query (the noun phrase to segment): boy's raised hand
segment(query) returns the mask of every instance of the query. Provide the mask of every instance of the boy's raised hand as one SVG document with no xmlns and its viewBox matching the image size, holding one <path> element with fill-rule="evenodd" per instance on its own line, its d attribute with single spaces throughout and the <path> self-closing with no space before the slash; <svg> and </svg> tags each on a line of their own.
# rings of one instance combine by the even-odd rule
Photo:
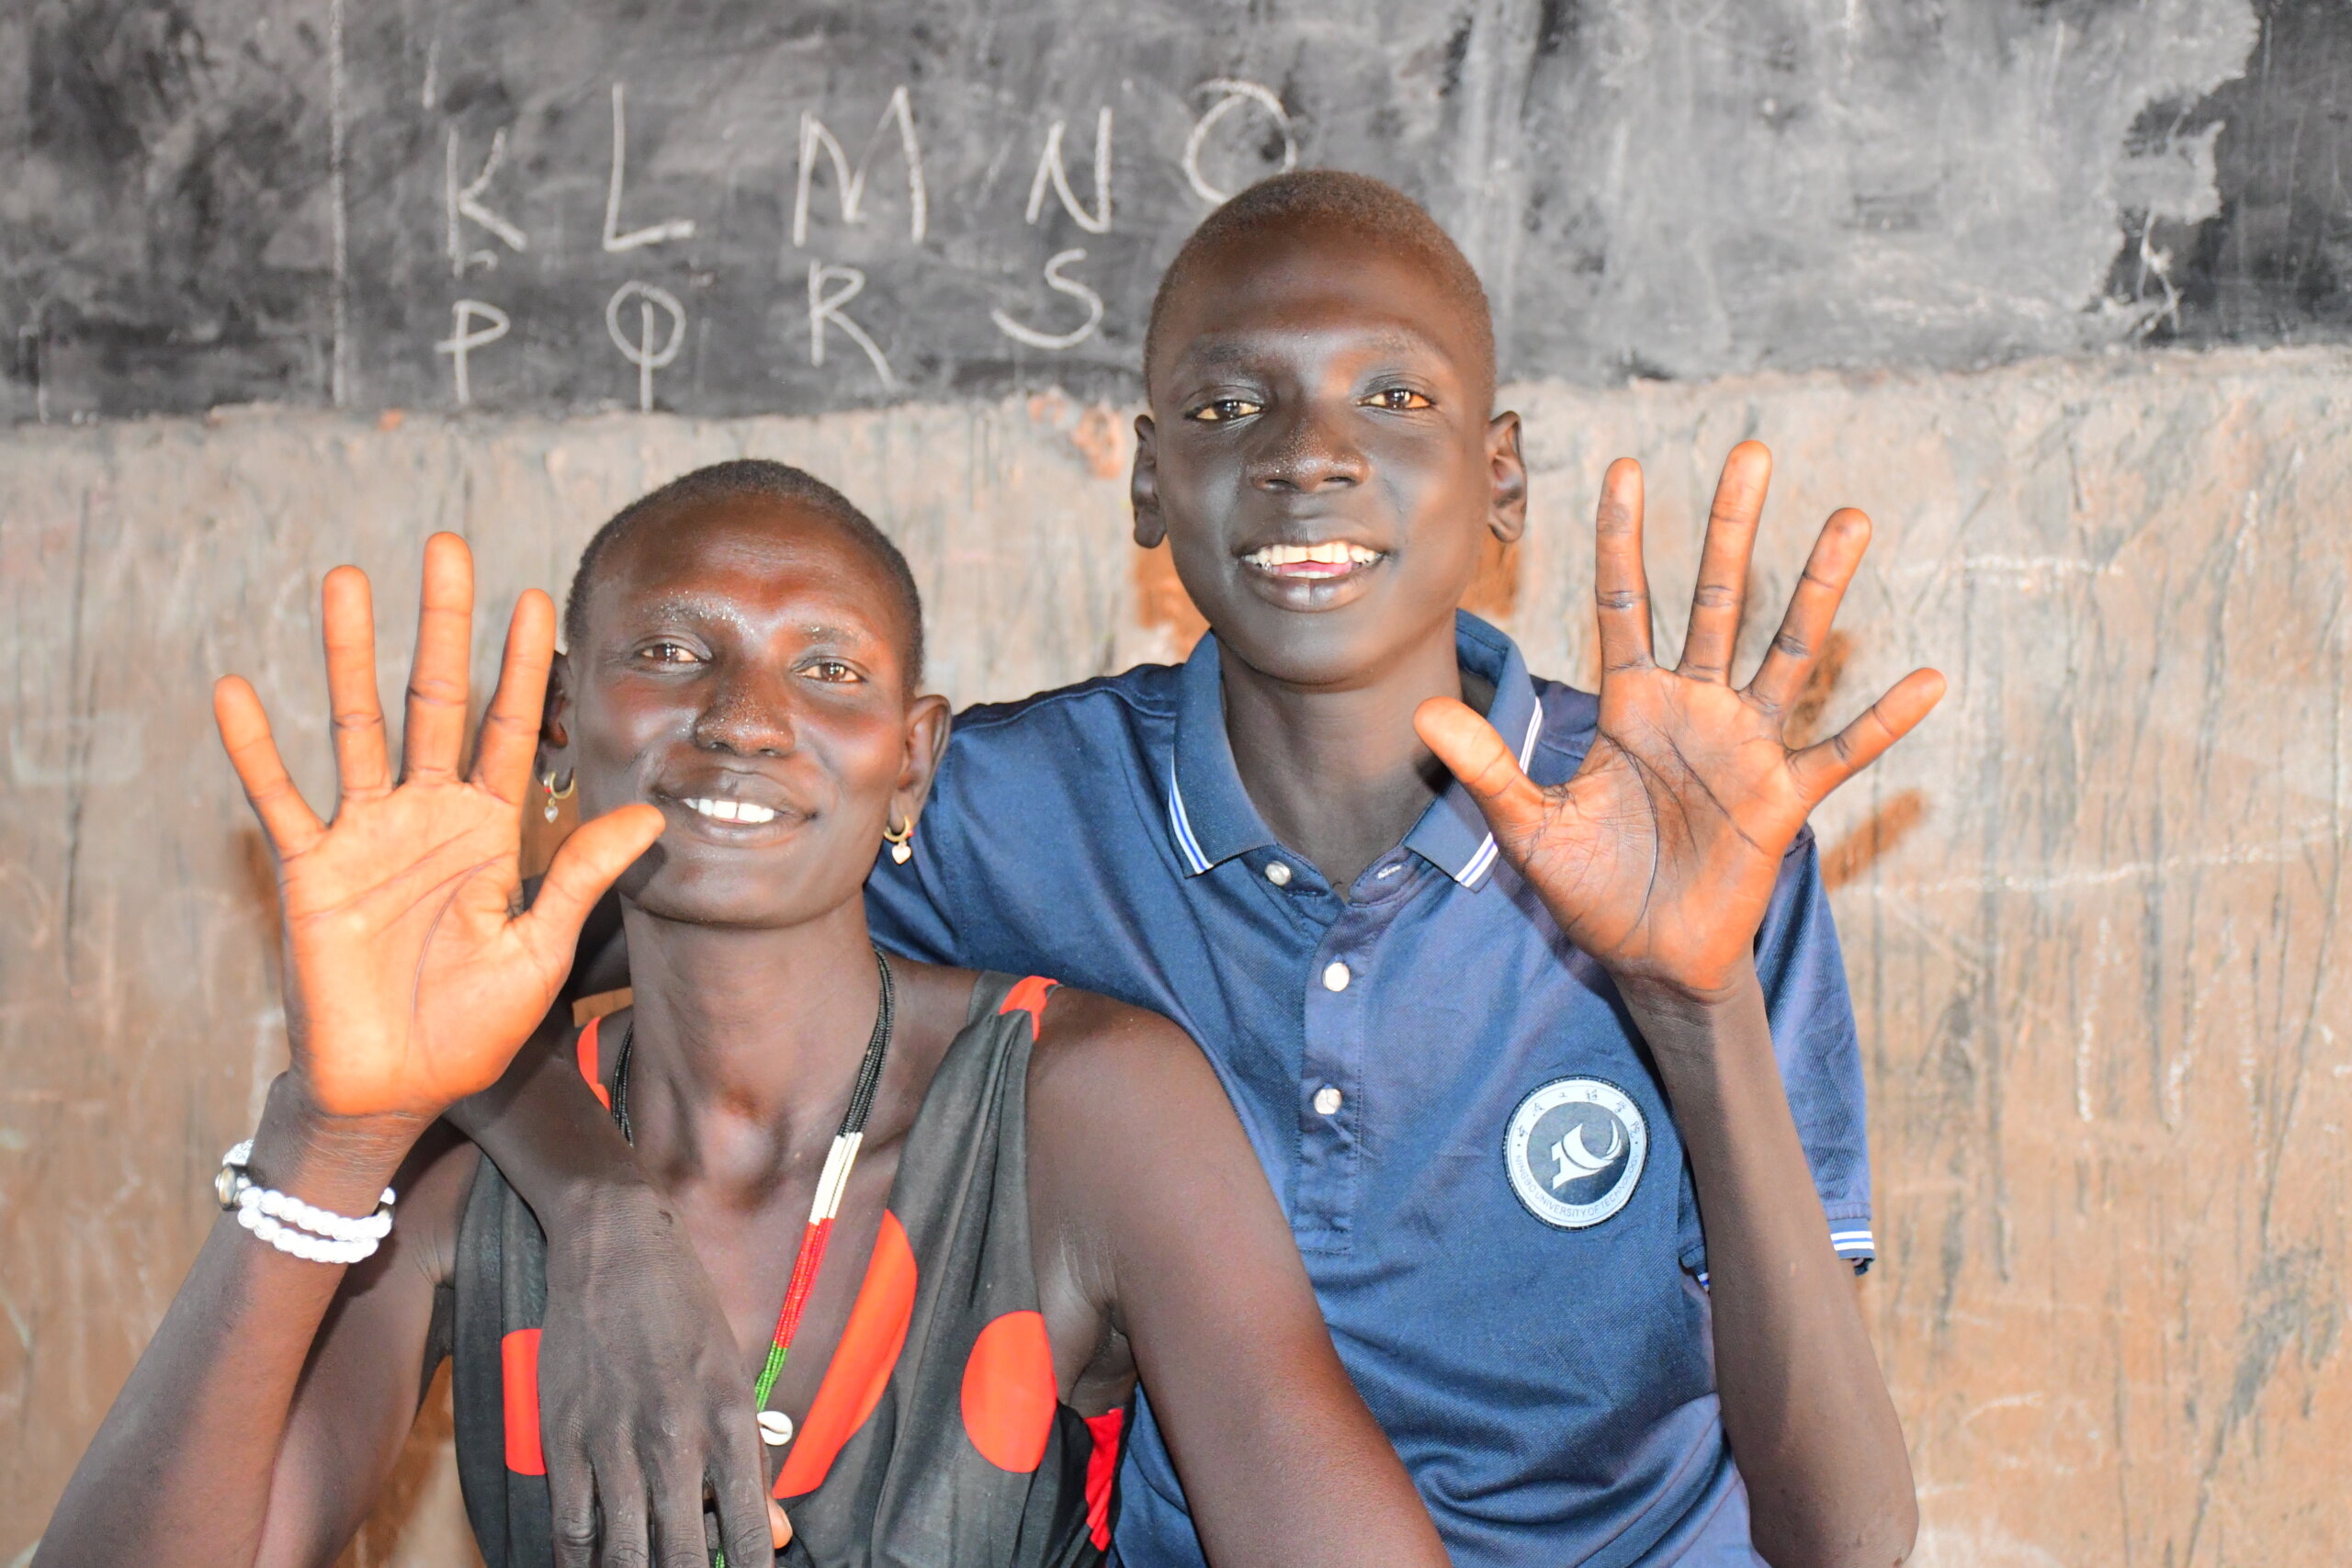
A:
<svg viewBox="0 0 2352 1568">
<path fill-rule="evenodd" d="M 1792 750 L 1784 729 L 1869 540 L 1869 519 L 1850 508 L 1833 513 L 1821 532 L 1770 649 L 1745 689 L 1729 684 L 1755 534 L 1770 472 L 1770 453 L 1751 440 L 1731 452 L 1714 494 L 1681 662 L 1670 671 L 1655 662 L 1642 537 L 1643 495 L 1640 466 L 1627 458 L 1611 465 L 1599 507 L 1596 592 L 1602 662 L 1598 731 L 1578 772 L 1562 786 L 1537 787 L 1491 726 L 1458 700 L 1432 698 L 1415 714 L 1418 733 L 1479 800 L 1502 853 L 1527 878 L 1569 938 L 1621 981 L 1708 998 L 1724 993 L 1742 977 L 1786 852 L 1813 807 L 1917 725 L 1944 692 L 1939 672 L 1915 670 L 1831 739 Z"/>
<path fill-rule="evenodd" d="M 517 603 L 471 774 L 460 775 L 468 708 L 472 578 L 469 550 L 454 534 L 428 540 L 399 781 L 392 778 L 378 687 L 369 584 L 356 568 L 338 567 L 323 583 L 324 642 L 341 795 L 331 822 L 322 823 L 292 784 L 254 690 L 242 677 L 224 677 L 215 687 L 215 714 L 225 747 L 276 853 L 287 953 L 288 1021 L 296 1071 L 318 1109 L 334 1116 L 390 1116 L 424 1121 L 494 1081 L 551 1004 L 571 964 L 579 928 L 594 901 L 662 832 L 662 813 L 650 805 L 630 805 L 586 823 L 564 842 L 531 909 L 516 914 L 521 813 L 528 790 L 556 626 L 552 601 L 534 589 Z"/>
</svg>

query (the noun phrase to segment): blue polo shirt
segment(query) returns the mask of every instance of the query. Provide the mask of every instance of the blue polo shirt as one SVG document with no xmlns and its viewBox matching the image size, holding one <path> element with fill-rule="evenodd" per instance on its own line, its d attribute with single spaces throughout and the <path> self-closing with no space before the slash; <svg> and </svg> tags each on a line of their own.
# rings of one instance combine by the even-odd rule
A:
<svg viewBox="0 0 2352 1568">
<path fill-rule="evenodd" d="M 1311 863 L 1275 840 L 1243 790 L 1224 725 L 1220 659 L 1212 636 L 1180 667 L 1151 666 L 960 716 L 908 865 L 879 862 L 867 896 L 877 939 L 920 959 L 1060 979 L 1161 1012 L 1190 1032 L 1216 1066 L 1288 1217 L 1343 1362 L 1413 1474 L 1457 1565 L 1526 1568 L 1531 1564 L 1750 1563 L 1745 1494 L 1726 1450 L 1713 1386 L 1702 1229 L 1684 1150 L 1645 1051 L 1604 971 L 1566 942 L 1535 895 L 1503 862 L 1470 795 L 1457 783 L 1340 899 Z M 1757 950 L 1780 1064 L 1837 1249 L 1861 1263 L 1871 1255 L 1862 1079 L 1838 948 L 1809 833 L 1789 853 Z M 1495 686 L 1490 719 L 1544 785 L 1571 777 L 1594 733 L 1594 697 L 1532 676 L 1510 639 L 1466 613 L 1457 623 L 1460 663 Z M 1132 1568 L 1203 1562 L 1172 1464 L 1145 1405 L 1124 1480 L 1118 1548 Z"/>
</svg>

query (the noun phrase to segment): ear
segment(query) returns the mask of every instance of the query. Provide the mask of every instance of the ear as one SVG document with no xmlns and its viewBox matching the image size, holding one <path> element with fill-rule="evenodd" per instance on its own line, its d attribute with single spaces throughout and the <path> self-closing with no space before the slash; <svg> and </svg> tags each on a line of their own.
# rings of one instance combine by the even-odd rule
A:
<svg viewBox="0 0 2352 1568">
<path fill-rule="evenodd" d="M 537 775 L 543 779 L 568 765 L 570 752 L 568 725 L 571 711 L 571 676 L 567 653 L 559 650 L 552 657 L 544 695 L 541 730 L 535 764 Z"/>
<path fill-rule="evenodd" d="M 890 822 L 913 827 L 920 816 L 945 750 L 951 729 L 951 711 L 946 698 L 933 694 L 916 698 L 908 715 L 906 750 L 891 802 Z"/>
<path fill-rule="evenodd" d="M 1487 525 L 1498 539 L 1507 545 L 1518 541 L 1525 531 L 1528 478 L 1521 449 L 1521 421 L 1515 412 L 1506 412 L 1493 417 L 1487 430 L 1487 451 L 1490 485 Z"/>
<path fill-rule="evenodd" d="M 1138 547 L 1148 549 L 1163 542 L 1168 535 L 1160 508 L 1158 489 L 1154 423 L 1149 414 L 1137 415 L 1135 427 L 1136 443 L 1131 471 L 1130 495 L 1134 519 L 1133 538 Z"/>
</svg>

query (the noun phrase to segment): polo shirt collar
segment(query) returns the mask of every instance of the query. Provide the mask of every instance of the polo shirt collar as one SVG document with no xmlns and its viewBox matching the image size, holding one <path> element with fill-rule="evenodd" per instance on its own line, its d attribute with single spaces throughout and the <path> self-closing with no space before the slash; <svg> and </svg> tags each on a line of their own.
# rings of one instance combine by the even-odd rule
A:
<svg viewBox="0 0 2352 1568">
<path fill-rule="evenodd" d="M 1174 845 L 1188 875 L 1197 875 L 1247 851 L 1276 846 L 1276 840 L 1248 796 L 1236 767 L 1224 719 L 1221 663 L 1214 633 L 1203 636 L 1179 673 L 1177 722 L 1168 779 L 1168 820 Z M 1520 650 L 1508 636 L 1468 612 L 1457 612 L 1457 654 L 1462 667 L 1493 684 L 1496 695 L 1487 717 L 1527 768 L 1542 722 L 1542 705 Z M 1467 889 L 1480 886 L 1496 859 L 1497 845 L 1474 798 L 1457 780 L 1430 806 L 1404 840 L 1404 847 L 1438 867 Z"/>
</svg>

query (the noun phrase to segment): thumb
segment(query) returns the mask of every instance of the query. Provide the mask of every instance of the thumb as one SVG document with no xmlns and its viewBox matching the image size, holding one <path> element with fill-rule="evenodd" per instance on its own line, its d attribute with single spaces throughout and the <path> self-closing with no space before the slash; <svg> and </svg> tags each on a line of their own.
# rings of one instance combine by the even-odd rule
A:
<svg viewBox="0 0 2352 1568">
<path fill-rule="evenodd" d="M 537 953 L 560 954 L 567 966 L 587 914 L 612 884 L 659 839 L 666 822 L 660 808 L 639 802 L 610 811 L 579 826 L 560 847 L 530 910 L 516 921 L 528 945 Z"/>
<path fill-rule="evenodd" d="M 1528 778 L 1502 738 L 1488 722 L 1464 703 L 1449 697 L 1434 697 L 1422 703 L 1413 716 L 1417 734 L 1473 795 L 1498 838 L 1514 840 L 1533 829 L 1542 813 L 1543 792 Z"/>
<path fill-rule="evenodd" d="M 773 1546 L 779 1552 L 793 1540 L 794 1529 L 781 1506 L 772 1498 L 767 1502 L 767 1506 Z"/>
</svg>

